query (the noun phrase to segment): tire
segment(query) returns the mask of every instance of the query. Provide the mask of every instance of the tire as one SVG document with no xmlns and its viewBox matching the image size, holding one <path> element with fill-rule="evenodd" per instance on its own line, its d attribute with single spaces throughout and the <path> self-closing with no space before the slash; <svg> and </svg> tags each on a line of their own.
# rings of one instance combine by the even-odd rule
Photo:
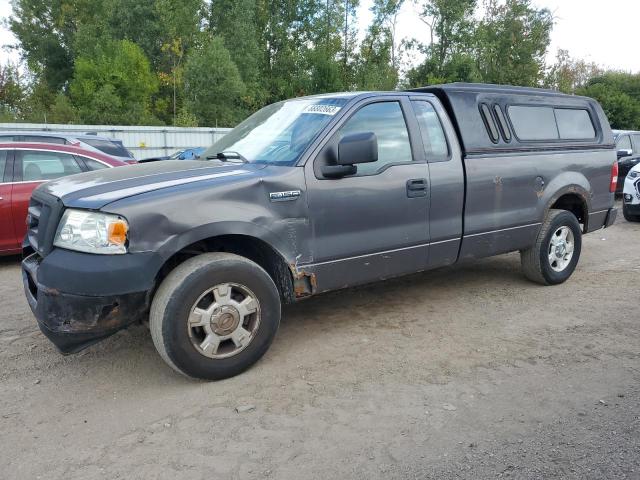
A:
<svg viewBox="0 0 640 480">
<path fill-rule="evenodd" d="M 551 209 L 548 214 L 540 229 L 535 243 L 531 248 L 521 251 L 521 261 L 523 272 L 526 278 L 534 282 L 544 285 L 555 285 L 565 282 L 572 274 L 575 269 L 580 257 L 582 232 L 576 217 L 570 211 Z M 561 238 L 565 231 L 571 242 L 565 240 L 564 251 Z M 572 253 L 570 258 L 567 253 L 572 243 Z M 559 248 L 552 245 L 552 241 L 559 242 Z M 551 263 L 551 257 L 556 254 L 561 256 L 554 257 L 555 262 Z M 562 232 L 558 238 L 557 232 Z"/>
<path fill-rule="evenodd" d="M 235 376 L 249 368 L 265 354 L 276 335 L 281 315 L 281 303 L 276 285 L 264 269 L 244 257 L 227 253 L 206 253 L 190 259 L 176 267 L 162 282 L 152 302 L 150 313 L 150 330 L 155 347 L 164 361 L 176 371 L 190 377 L 208 380 L 218 380 Z"/>
<path fill-rule="evenodd" d="M 635 215 L 630 213 L 626 204 L 623 204 L 623 215 L 625 219 L 629 222 L 640 222 L 640 215 Z"/>
</svg>

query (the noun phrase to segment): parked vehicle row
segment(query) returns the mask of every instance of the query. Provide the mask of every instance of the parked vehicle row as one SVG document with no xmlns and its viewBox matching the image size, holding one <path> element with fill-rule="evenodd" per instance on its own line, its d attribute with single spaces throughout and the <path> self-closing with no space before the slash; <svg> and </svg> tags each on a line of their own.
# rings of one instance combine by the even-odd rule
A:
<svg viewBox="0 0 640 480">
<path fill-rule="evenodd" d="M 582 235 L 611 225 L 617 219 L 614 204 L 618 170 L 613 134 L 601 106 L 593 99 L 534 89 L 485 85 L 452 84 L 404 92 L 332 94 L 300 98 L 269 105 L 248 118 L 200 156 L 208 161 L 168 161 L 82 174 L 50 181 L 34 190 L 29 209 L 26 257 L 22 263 L 25 295 L 42 331 L 64 353 L 74 353 L 135 322 L 148 318 L 154 344 L 167 365 L 188 376 L 216 380 L 235 375 L 250 367 L 266 352 L 278 329 L 282 303 L 292 303 L 319 293 L 513 251 L 520 251 L 524 276 L 543 285 L 561 284 L 572 275 L 581 254 Z"/>
<path fill-rule="evenodd" d="M 18 142 L 29 143 L 47 143 L 52 144 L 77 146 L 90 151 L 104 154 L 123 162 L 130 163 L 135 163 L 136 161 L 132 153 L 124 147 L 122 141 L 115 139 L 99 136 L 92 134 L 80 134 L 57 132 L 36 132 L 0 132 L 0 143 Z"/>
<path fill-rule="evenodd" d="M 613 130 L 615 140 L 619 166 L 619 178 L 616 193 L 621 194 L 624 188 L 626 178 L 632 168 L 640 162 L 640 132 L 634 131 L 629 131 Z"/>
<path fill-rule="evenodd" d="M 27 229 L 25 221 L 32 191 L 41 184 L 46 181 L 83 172 L 99 170 L 117 166 L 126 166 L 126 163 L 99 152 L 87 150 L 76 146 L 38 143 L 17 142 L 15 143 L 0 143 L 0 255 L 21 253 L 23 240 Z"/>
</svg>

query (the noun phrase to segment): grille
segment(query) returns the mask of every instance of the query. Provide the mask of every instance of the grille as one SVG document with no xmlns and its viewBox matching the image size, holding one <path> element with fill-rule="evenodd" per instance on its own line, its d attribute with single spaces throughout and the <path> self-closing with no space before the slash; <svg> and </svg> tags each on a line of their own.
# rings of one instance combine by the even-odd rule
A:
<svg viewBox="0 0 640 480">
<path fill-rule="evenodd" d="M 639 196 L 640 199 L 640 180 L 637 180 L 635 183 L 635 187 L 637 192 Z"/>
</svg>

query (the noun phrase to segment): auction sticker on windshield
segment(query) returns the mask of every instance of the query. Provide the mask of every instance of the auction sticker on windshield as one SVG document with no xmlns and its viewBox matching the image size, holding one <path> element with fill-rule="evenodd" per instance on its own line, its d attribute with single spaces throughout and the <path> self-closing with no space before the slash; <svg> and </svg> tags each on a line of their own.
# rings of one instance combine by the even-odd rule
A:
<svg viewBox="0 0 640 480">
<path fill-rule="evenodd" d="M 334 116 L 341 108 L 341 107 L 333 105 L 312 104 L 314 105 L 308 105 L 303 111 L 303 113 L 311 113 L 327 115 Z"/>
</svg>

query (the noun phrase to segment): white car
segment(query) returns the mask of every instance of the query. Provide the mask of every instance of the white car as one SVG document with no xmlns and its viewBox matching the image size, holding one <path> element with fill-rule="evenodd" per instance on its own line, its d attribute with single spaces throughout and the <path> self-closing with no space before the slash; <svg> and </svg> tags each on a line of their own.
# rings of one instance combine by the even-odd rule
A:
<svg viewBox="0 0 640 480">
<path fill-rule="evenodd" d="M 623 192 L 623 214 L 626 220 L 632 222 L 640 222 L 640 163 L 630 170 L 625 180 Z"/>
</svg>

